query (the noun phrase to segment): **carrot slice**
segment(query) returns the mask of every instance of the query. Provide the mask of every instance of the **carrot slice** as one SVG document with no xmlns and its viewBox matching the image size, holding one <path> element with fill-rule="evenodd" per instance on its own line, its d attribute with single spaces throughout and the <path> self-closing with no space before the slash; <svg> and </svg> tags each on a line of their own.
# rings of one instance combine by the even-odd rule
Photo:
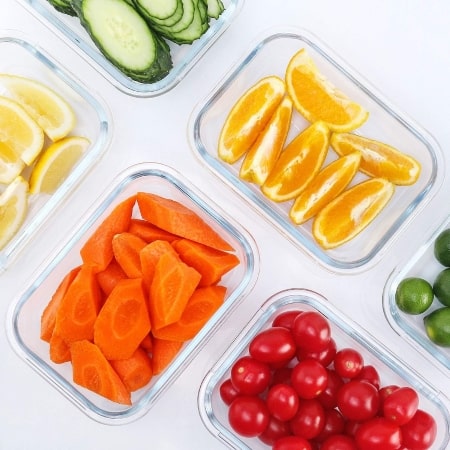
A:
<svg viewBox="0 0 450 450">
<path fill-rule="evenodd" d="M 151 353 L 153 345 L 152 340 L 152 336 L 151 331 L 150 333 L 146 335 L 143 339 L 140 344 L 140 347 L 148 353 Z"/>
<path fill-rule="evenodd" d="M 112 240 L 112 245 L 114 257 L 125 273 L 130 278 L 142 278 L 142 273 L 140 259 L 140 251 L 148 244 L 142 239 L 129 232 L 124 232 L 115 235 Z"/>
<path fill-rule="evenodd" d="M 180 319 L 174 323 L 159 329 L 153 330 L 153 336 L 160 339 L 178 341 L 182 342 L 192 339 L 212 316 L 223 303 L 225 298 L 226 290 L 225 286 L 213 285 L 211 286 L 197 288 L 189 300 L 183 313 Z"/>
<path fill-rule="evenodd" d="M 131 405 L 131 397 L 130 393 L 126 387 L 98 347 L 88 340 L 81 340 L 71 344 L 71 357 L 73 369 L 73 381 L 78 384 L 108 399 L 121 404 Z"/>
<path fill-rule="evenodd" d="M 114 258 L 109 264 L 106 269 L 96 274 L 97 280 L 100 287 L 103 293 L 108 296 L 119 281 L 127 278 L 127 276 L 121 267 Z"/>
<path fill-rule="evenodd" d="M 146 297 L 144 293 L 142 279 L 137 278 L 121 280 L 116 286 L 106 300 L 95 322 L 94 329 L 94 343 L 100 348 L 102 352 L 108 360 L 125 359 L 131 357 L 151 328 L 146 302 Z"/>
<path fill-rule="evenodd" d="M 148 243 L 157 240 L 162 240 L 166 241 L 171 242 L 179 238 L 179 237 L 158 227 L 143 219 L 132 218 L 128 231 L 144 240 Z"/>
<path fill-rule="evenodd" d="M 177 341 L 172 341 L 154 338 L 153 341 L 152 362 L 153 372 L 154 375 L 160 374 L 173 360 L 183 346 L 183 342 Z"/>
<path fill-rule="evenodd" d="M 238 265 L 240 261 L 236 255 L 209 247 L 194 241 L 186 239 L 180 239 L 172 244 L 182 260 L 187 264 L 196 269 L 202 276 L 199 286 L 207 286 L 217 283 L 221 278 L 225 274 Z"/>
<path fill-rule="evenodd" d="M 220 250 L 229 251 L 233 250 L 232 246 L 219 235 L 215 230 L 193 211 L 179 202 L 150 193 L 142 192 L 137 192 L 137 201 L 142 217 L 158 227 L 178 236 L 190 239 Z"/>
<path fill-rule="evenodd" d="M 71 360 L 70 348 L 63 338 L 55 333 L 53 333 L 50 340 L 49 344 L 49 355 L 52 362 L 59 364 L 67 362 Z"/>
<path fill-rule="evenodd" d="M 110 360 L 111 365 L 116 372 L 117 373 L 127 389 L 131 392 L 133 392 L 145 386 L 151 379 L 153 375 L 152 364 L 151 358 L 149 356 L 143 349 L 138 348 L 130 358 L 118 360 Z"/>
<path fill-rule="evenodd" d="M 43 311 L 41 318 L 41 329 L 40 336 L 42 340 L 50 343 L 56 320 L 56 314 L 62 300 L 70 285 L 80 270 L 81 266 L 78 266 L 68 272 L 56 289 L 51 299 Z"/>
<path fill-rule="evenodd" d="M 97 228 L 82 247 L 80 251 L 81 256 L 84 263 L 93 267 L 95 272 L 104 271 L 113 258 L 112 239 L 114 235 L 126 231 L 129 227 L 133 210 L 136 200 L 136 196 L 131 196 L 117 205 L 114 209 Z"/>
<path fill-rule="evenodd" d="M 54 332 L 62 338 L 69 344 L 75 341 L 85 339 L 92 340 L 94 333 L 94 326 L 102 301 L 102 295 L 95 276 L 91 267 L 83 265 L 67 290 L 63 298 L 57 311 Z"/>
<path fill-rule="evenodd" d="M 166 252 L 161 255 L 156 266 L 152 284 L 150 288 L 149 303 L 149 309 L 152 326 L 152 329 L 160 328 L 175 322 L 179 320 L 184 310 L 189 299 L 197 287 L 200 280 L 201 276 L 197 271 L 180 260 L 178 256 L 171 252 Z"/>
</svg>

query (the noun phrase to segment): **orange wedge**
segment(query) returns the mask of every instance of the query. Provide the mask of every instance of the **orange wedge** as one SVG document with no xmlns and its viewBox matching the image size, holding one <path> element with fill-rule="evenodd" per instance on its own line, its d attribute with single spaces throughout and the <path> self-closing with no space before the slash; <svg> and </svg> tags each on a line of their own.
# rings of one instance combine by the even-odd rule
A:
<svg viewBox="0 0 450 450">
<path fill-rule="evenodd" d="M 391 182 L 381 178 L 372 178 L 355 185 L 342 193 L 332 201 L 319 212 L 314 220 L 312 229 L 313 235 L 319 244 L 325 249 L 331 249 L 339 246 L 351 240 L 372 222 L 385 206 L 393 195 L 395 187 Z"/>
<path fill-rule="evenodd" d="M 292 102 L 289 97 L 285 97 L 280 104 L 266 126 L 260 133 L 257 139 L 244 158 L 239 174 L 241 178 L 259 185 L 263 184 L 279 156 L 284 146 L 290 126 L 292 111 Z"/>
<path fill-rule="evenodd" d="M 310 56 L 305 49 L 300 49 L 291 59 L 288 64 L 285 77 L 287 90 L 293 101 L 295 107 L 308 121 L 313 122 L 320 120 L 324 121 L 332 131 L 345 132 L 355 129 L 364 123 L 368 117 L 368 112 L 360 105 L 353 101 L 331 83 L 319 70 Z"/>
<path fill-rule="evenodd" d="M 224 161 L 231 164 L 237 161 L 243 154 L 247 152 L 270 119 L 286 93 L 285 83 L 282 79 L 276 76 L 269 76 L 260 80 L 242 95 L 232 108 L 227 117 L 220 134 L 218 146 L 218 155 Z"/>
<path fill-rule="evenodd" d="M 421 169 L 420 163 L 410 156 L 387 144 L 350 133 L 333 133 L 330 143 L 334 150 L 341 156 L 356 151 L 361 152 L 362 157 L 360 165 L 360 170 L 367 175 L 374 177 L 381 177 L 386 179 L 397 185 L 410 185 L 415 183 L 420 175 Z"/>
<path fill-rule="evenodd" d="M 304 130 L 293 139 L 286 147 L 281 154 L 272 170 L 261 188 L 263 193 L 269 198 L 274 201 L 280 202 L 292 199 L 298 196 L 306 187 L 319 171 L 324 161 L 328 151 L 329 143 L 329 128 L 322 122 L 316 122 Z"/>
<path fill-rule="evenodd" d="M 321 170 L 301 194 L 296 199 L 289 213 L 291 220 L 298 225 L 303 223 L 313 217 L 332 200 L 340 194 L 348 185 L 356 173 L 360 164 L 361 156 L 360 152 L 353 152 L 334 161 Z"/>
</svg>

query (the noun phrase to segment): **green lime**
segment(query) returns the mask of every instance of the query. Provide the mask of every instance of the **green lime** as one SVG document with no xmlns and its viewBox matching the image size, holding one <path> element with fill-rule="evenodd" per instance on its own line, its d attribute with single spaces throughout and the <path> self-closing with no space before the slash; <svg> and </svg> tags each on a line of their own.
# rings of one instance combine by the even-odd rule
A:
<svg viewBox="0 0 450 450">
<path fill-rule="evenodd" d="M 442 307 L 442 308 L 435 310 L 426 316 L 424 318 L 424 322 L 426 333 L 430 340 L 439 346 L 450 347 L 450 307 Z"/>
<path fill-rule="evenodd" d="M 437 276 L 433 284 L 433 290 L 436 297 L 442 304 L 446 306 L 450 306 L 450 267 L 441 271 Z"/>
<path fill-rule="evenodd" d="M 398 285 L 395 294 L 395 300 L 398 307 L 403 312 L 414 315 L 423 313 L 429 308 L 433 301 L 434 295 L 432 287 L 430 283 L 422 278 L 414 277 L 404 278 Z"/>
<path fill-rule="evenodd" d="M 434 245 L 434 254 L 437 260 L 443 265 L 450 268 L 450 229 L 446 229 L 441 232 L 435 240 Z"/>
</svg>

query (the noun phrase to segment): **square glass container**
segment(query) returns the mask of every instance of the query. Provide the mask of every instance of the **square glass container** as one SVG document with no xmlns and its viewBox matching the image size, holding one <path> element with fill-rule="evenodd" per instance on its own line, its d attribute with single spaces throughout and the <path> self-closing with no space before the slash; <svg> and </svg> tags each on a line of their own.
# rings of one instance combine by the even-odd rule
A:
<svg viewBox="0 0 450 450">
<path fill-rule="evenodd" d="M 322 264 L 334 271 L 355 271 L 366 269 L 380 258 L 388 245 L 417 213 L 432 197 L 442 182 L 444 171 L 444 163 L 439 145 L 426 131 L 391 104 L 372 86 L 319 39 L 305 30 L 283 28 L 282 31 L 269 29 L 248 52 L 243 55 L 206 98 L 201 101 L 194 110 L 189 123 L 189 135 L 194 153 L 211 171 L 237 192 L 265 218 L 289 239 Z M 301 48 L 305 48 L 316 64 L 320 72 L 345 94 L 369 111 L 369 118 L 355 133 L 387 143 L 412 156 L 421 164 L 421 174 L 416 183 L 410 186 L 397 186 L 393 196 L 387 205 L 369 226 L 347 243 L 331 250 L 325 250 L 318 245 L 312 234 L 312 219 L 301 225 L 295 225 L 289 218 L 288 212 L 294 200 L 276 204 L 263 195 L 259 187 L 239 178 L 239 171 L 242 159 L 233 164 L 224 163 L 217 155 L 219 136 L 227 115 L 240 96 L 263 77 L 275 74 L 284 79 L 286 67 L 292 56 Z M 308 125 L 307 121 L 294 109 L 287 143 Z M 359 171 L 350 185 L 368 178 Z M 324 165 L 336 158 L 336 154 L 330 149 Z"/>
<path fill-rule="evenodd" d="M 218 19 L 211 19 L 209 28 L 202 36 L 190 45 L 185 44 L 181 45 L 175 44 L 168 41 L 173 63 L 173 67 L 167 76 L 161 80 L 153 83 L 140 83 L 126 76 L 104 57 L 94 44 L 85 29 L 81 26 L 77 17 L 73 17 L 56 11 L 47 0 L 17 0 L 40 20 L 56 33 L 113 85 L 126 94 L 139 97 L 153 97 L 167 92 L 178 84 L 225 31 L 240 10 L 244 0 L 223 0 L 225 9 Z"/>
<path fill-rule="evenodd" d="M 446 450 L 450 438 L 449 433 L 450 418 L 448 408 L 449 401 L 442 393 L 438 392 L 415 372 L 400 361 L 397 356 L 341 313 L 321 295 L 313 291 L 302 289 L 288 289 L 274 294 L 265 302 L 239 334 L 228 349 L 206 375 L 200 389 L 198 399 L 200 415 L 206 427 L 220 442 L 233 449 L 261 450 L 270 448 L 257 438 L 247 438 L 237 435 L 229 424 L 227 414 L 228 408 L 220 397 L 220 385 L 229 378 L 232 365 L 240 357 L 248 354 L 248 346 L 255 335 L 271 326 L 273 319 L 279 314 L 287 310 L 314 311 L 323 314 L 330 324 L 332 336 L 336 342 L 337 348 L 351 347 L 360 352 L 364 359 L 364 363 L 374 365 L 380 376 L 381 386 L 393 384 L 412 387 L 419 395 L 419 407 L 433 416 L 437 424 L 437 436 L 432 449 Z"/>
<path fill-rule="evenodd" d="M 170 167 L 154 163 L 133 165 L 117 176 L 116 180 L 92 206 L 79 226 L 59 249 L 46 262 L 30 284 L 11 305 L 7 321 L 8 336 L 14 350 L 42 376 L 82 411 L 96 421 L 112 425 L 130 422 L 144 415 L 159 397 L 170 385 L 196 354 L 200 351 L 210 335 L 225 318 L 251 290 L 259 272 L 259 257 L 256 245 L 250 235 L 238 224 L 223 212 L 197 189 Z M 81 263 L 79 250 L 90 235 L 116 205 L 139 191 L 151 192 L 180 202 L 194 211 L 227 241 L 235 249 L 235 253 L 241 263 L 223 277 L 219 283 L 227 288 L 225 302 L 194 338 L 186 343 L 171 364 L 159 376 L 155 375 L 148 385 L 132 394 L 132 406 L 119 405 L 73 383 L 71 363 L 55 364 L 50 361 L 48 344 L 40 339 L 40 317 L 42 312 L 62 278 L 69 270 Z M 133 217 L 139 217 L 138 212 L 134 210 Z"/>
<path fill-rule="evenodd" d="M 412 315 L 404 313 L 396 306 L 395 295 L 398 284 L 406 277 L 417 277 L 425 279 L 432 285 L 438 274 L 446 268 L 434 257 L 434 242 L 441 232 L 450 227 L 450 215 L 433 233 L 431 237 L 423 243 L 417 243 L 418 250 L 414 255 L 399 265 L 393 271 L 386 282 L 383 294 L 383 306 L 385 315 L 392 328 L 403 338 L 411 344 L 448 376 L 450 372 L 450 348 L 436 345 L 430 340 L 426 334 L 423 321 L 424 317 L 433 311 L 444 306 L 435 297 L 429 309 L 420 315 Z"/>
<path fill-rule="evenodd" d="M 73 108 L 76 119 L 75 127 L 69 135 L 78 136 L 83 136 L 89 139 L 90 145 L 79 160 L 68 176 L 53 194 L 39 194 L 29 195 L 28 202 L 28 211 L 24 222 L 19 230 L 11 240 L 0 250 L 0 271 L 5 269 L 11 261 L 31 240 L 38 229 L 55 211 L 58 205 L 65 201 L 72 189 L 76 188 L 86 174 L 100 159 L 108 148 L 112 134 L 112 123 L 109 111 L 101 99 L 50 56 L 46 50 L 39 45 L 29 40 L 27 36 L 18 31 L 0 31 L 0 72 L 27 77 L 40 82 L 50 87 L 64 98 Z M 0 95 L 4 95 L 4 88 L 0 85 Z"/>
</svg>

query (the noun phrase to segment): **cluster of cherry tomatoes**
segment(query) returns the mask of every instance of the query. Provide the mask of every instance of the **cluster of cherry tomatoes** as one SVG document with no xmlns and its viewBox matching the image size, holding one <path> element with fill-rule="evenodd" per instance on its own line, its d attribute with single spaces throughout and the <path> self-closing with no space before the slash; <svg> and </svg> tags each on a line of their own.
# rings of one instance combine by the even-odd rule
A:
<svg viewBox="0 0 450 450">
<path fill-rule="evenodd" d="M 430 448 L 436 438 L 437 430 L 436 422 L 430 414 L 419 408 L 419 395 L 409 386 L 381 385 L 379 373 L 375 367 L 365 363 L 362 354 L 356 349 L 349 347 L 337 348 L 328 320 L 320 312 L 291 310 L 279 313 L 268 328 L 258 333 L 250 342 L 247 354 L 236 360 L 231 368 L 230 375 L 220 386 L 220 397 L 228 407 L 228 419 L 233 431 L 244 437 L 255 437 L 275 450 L 423 450 Z"/>
</svg>

